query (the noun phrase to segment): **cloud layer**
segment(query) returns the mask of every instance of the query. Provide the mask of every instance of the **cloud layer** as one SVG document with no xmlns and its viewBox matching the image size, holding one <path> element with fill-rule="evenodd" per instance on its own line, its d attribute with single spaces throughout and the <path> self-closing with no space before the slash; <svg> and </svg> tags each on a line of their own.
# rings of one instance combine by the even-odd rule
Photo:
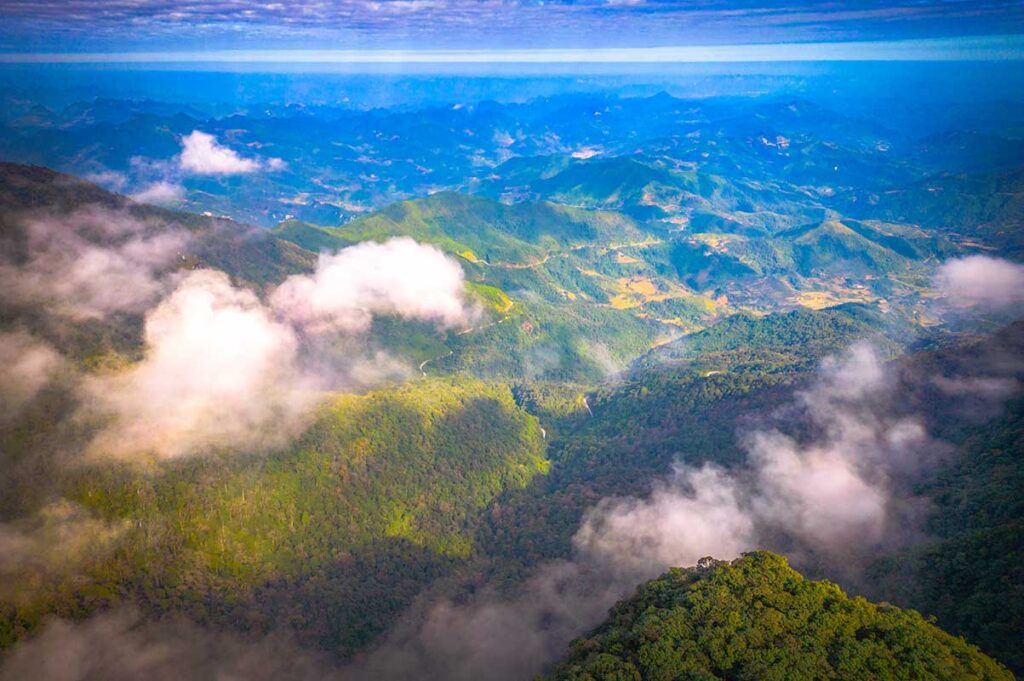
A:
<svg viewBox="0 0 1024 681">
<path fill-rule="evenodd" d="M 26 220 L 24 252 L 16 255 L 11 249 L 0 261 L 0 296 L 7 302 L 22 305 L 42 305 L 54 313 L 77 319 L 94 318 L 121 311 L 138 312 L 144 310 L 166 290 L 169 283 L 167 274 L 180 260 L 190 240 L 190 235 L 185 231 L 142 221 L 124 212 L 91 207 L 63 216 L 38 216 Z"/>
<path fill-rule="evenodd" d="M 1012 1 L 931 3 L 859 1 L 842 3 L 730 2 L 686 2 L 682 0 L 553 0 L 543 3 L 526 0 L 347 0 L 252 4 L 234 0 L 180 0 L 173 2 L 154 0 L 115 4 L 86 0 L 58 4 L 11 0 L 5 4 L 7 24 L 2 34 L 13 48 L 51 47 L 63 39 L 65 52 L 76 46 L 90 46 L 93 51 L 117 51 L 144 46 L 168 50 L 241 48 L 262 49 L 271 44 L 286 49 L 323 49 L 343 45 L 366 49 L 392 48 L 406 51 L 427 48 L 501 48 L 572 47 L 583 52 L 598 45 L 616 47 L 655 45 L 702 45 L 851 40 L 870 40 L 1006 34 L 1006 27 L 1021 24 L 1021 10 Z"/>
<path fill-rule="evenodd" d="M 963 258 L 948 260 L 938 268 L 935 278 L 935 285 L 938 293 L 947 303 L 957 307 L 976 307 L 993 310 L 1002 310 L 1024 306 L 1024 265 L 999 258 L 981 255 L 975 255 Z"/>
<path fill-rule="evenodd" d="M 339 355 L 326 349 L 349 337 L 367 332 L 376 314 L 433 322 L 446 327 L 465 322 L 470 313 L 465 304 L 462 269 L 434 247 L 421 245 L 409 239 L 397 239 L 381 244 L 362 244 L 322 257 L 314 274 L 290 276 L 264 303 L 251 291 L 234 287 L 225 273 L 212 270 L 196 270 L 184 276 L 171 294 L 145 316 L 145 358 L 124 372 L 87 378 L 88 413 L 108 421 L 92 448 L 93 453 L 123 456 L 146 451 L 161 457 L 174 457 L 210 449 L 261 449 L 282 444 L 297 431 L 322 392 L 364 385 L 382 376 L 401 374 L 395 360 L 382 353 Z"/>
</svg>

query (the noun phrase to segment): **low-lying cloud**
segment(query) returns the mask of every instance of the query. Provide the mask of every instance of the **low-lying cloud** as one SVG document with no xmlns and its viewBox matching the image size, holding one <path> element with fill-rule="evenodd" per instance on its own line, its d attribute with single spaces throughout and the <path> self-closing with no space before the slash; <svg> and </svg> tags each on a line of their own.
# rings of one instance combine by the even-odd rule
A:
<svg viewBox="0 0 1024 681">
<path fill-rule="evenodd" d="M 131 194 L 130 198 L 141 203 L 145 203 L 159 205 L 171 205 L 180 203 L 184 196 L 184 189 L 181 185 L 168 181 L 163 180 L 154 182 Z"/>
<path fill-rule="evenodd" d="M 0 332 L 0 414 L 0 423 L 15 418 L 27 404 L 43 389 L 62 362 L 59 354 L 51 346 L 36 339 L 24 331 Z"/>
<path fill-rule="evenodd" d="M 271 296 L 271 304 L 283 317 L 304 328 L 315 332 L 334 331 L 345 333 L 365 332 L 375 315 L 396 315 L 404 318 L 437 323 L 440 327 L 449 328 L 468 323 L 469 313 L 464 300 L 464 275 L 460 266 L 435 247 L 420 244 L 408 237 L 398 237 L 383 243 L 364 242 L 331 254 L 321 254 L 315 274 L 290 276 Z"/>
<path fill-rule="evenodd" d="M 955 307 L 977 307 L 1000 310 L 1024 305 L 1024 265 L 999 258 L 982 255 L 975 255 L 944 262 L 938 269 L 935 278 L 936 291 L 949 304 Z"/>
<path fill-rule="evenodd" d="M 186 172 L 199 175 L 234 175 L 251 173 L 262 169 L 279 170 L 284 167 L 282 159 L 263 160 L 243 157 L 232 149 L 219 143 L 214 135 L 195 130 L 181 139 L 182 150 L 178 159 L 181 169 Z"/>
<path fill-rule="evenodd" d="M 23 253 L 8 252 L 0 262 L 0 299 L 19 305 L 42 305 L 53 313 L 77 319 L 95 318 L 119 311 L 141 312 L 167 291 L 170 281 L 166 275 L 183 256 L 190 240 L 189 232 L 140 220 L 125 212 L 93 207 L 58 216 L 39 216 L 25 219 Z"/>
<path fill-rule="evenodd" d="M 50 681 L 87 681 L 97 679 L 108 681 L 176 681 L 182 679 L 202 679 L 264 681 L 291 679 L 298 681 L 320 681 L 331 678 L 329 665 L 321 656 L 302 650 L 286 639 L 272 636 L 252 642 L 239 636 L 210 632 L 183 620 L 171 619 L 158 622 L 145 621 L 138 611 L 126 608 L 101 614 L 81 623 L 58 620 L 50 623 L 38 637 L 17 646 L 6 659 L 0 670 L 0 681 L 19 681 L 30 678 L 46 679 Z"/>
<path fill-rule="evenodd" d="M 56 575 L 63 576 L 73 575 L 91 556 L 102 555 L 125 529 L 125 523 L 109 522 L 93 517 L 80 507 L 66 500 L 57 500 L 45 506 L 32 515 L 10 523 L 0 523 L 0 597 L 17 602 L 31 593 L 30 584 L 37 584 Z"/>
<path fill-rule="evenodd" d="M 313 400 L 296 365 L 299 342 L 292 327 L 274 319 L 269 311 L 251 291 L 235 288 L 223 272 L 203 270 L 190 273 L 170 296 L 145 317 L 145 359 L 123 373 L 92 378 L 86 383 L 91 405 L 116 414 L 116 420 L 93 445 L 96 451 L 110 453 L 153 451 L 165 456 L 176 456 L 203 447 L 259 446 L 272 434 L 265 426 L 277 422 L 272 432 L 290 434 L 290 424 Z"/>
<path fill-rule="evenodd" d="M 264 303 L 251 291 L 234 287 L 225 273 L 212 270 L 196 270 L 183 277 L 175 290 L 145 317 L 145 358 L 125 372 L 88 378 L 89 412 L 109 421 L 91 449 L 94 453 L 120 455 L 149 451 L 161 457 L 174 457 L 209 449 L 264 448 L 281 444 L 296 433 L 323 391 L 366 385 L 381 377 L 402 375 L 402 366 L 382 352 L 339 357 L 325 346 L 368 331 L 374 315 L 389 315 L 452 326 L 468 319 L 461 268 L 437 249 L 405 238 L 384 243 L 359 245 L 322 257 L 314 274 L 289 277 Z"/>
</svg>

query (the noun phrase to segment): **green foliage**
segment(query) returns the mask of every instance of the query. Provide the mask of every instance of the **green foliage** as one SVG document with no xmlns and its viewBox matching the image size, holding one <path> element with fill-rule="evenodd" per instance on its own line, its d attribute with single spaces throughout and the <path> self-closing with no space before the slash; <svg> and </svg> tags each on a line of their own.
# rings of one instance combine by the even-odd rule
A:
<svg viewBox="0 0 1024 681">
<path fill-rule="evenodd" d="M 301 248 L 314 253 L 325 251 L 335 251 L 355 243 L 342 237 L 334 230 L 294 220 L 288 220 L 275 227 L 271 232 L 279 239 L 293 243 Z"/>
<path fill-rule="evenodd" d="M 982 426 L 974 425 L 965 433 L 962 458 L 921 490 L 936 506 L 928 529 L 931 538 L 924 543 L 881 560 L 872 568 L 870 576 L 876 591 L 890 594 L 890 598 L 935 616 L 942 627 L 967 638 L 1018 672 L 1024 669 L 1024 656 L 1020 644 L 1024 623 L 1024 554 L 1024 401 L 1018 398 L 1009 404 L 1004 415 Z"/>
<path fill-rule="evenodd" d="M 698 568 L 676 569 L 642 586 L 635 596 L 614 606 L 607 621 L 590 635 L 574 643 L 569 657 L 550 678 L 567 681 L 678 679 L 1013 679 L 1009 672 L 963 640 L 946 634 L 915 613 L 846 596 L 834 583 L 808 581 L 786 564 L 785 558 L 766 552 L 755 552 L 730 563 L 705 559 Z"/>
<path fill-rule="evenodd" d="M 704 330 L 690 334 L 653 350 L 636 362 L 638 367 L 656 367 L 659 363 L 689 361 L 694 367 L 710 371 L 735 370 L 748 363 L 755 363 L 767 370 L 792 364 L 808 367 L 830 353 L 837 352 L 860 340 L 867 339 L 893 353 L 899 348 L 896 338 L 899 325 L 894 315 L 885 315 L 872 306 L 851 303 L 820 310 L 799 309 L 788 312 L 757 316 L 746 314 L 732 315 Z"/>
<path fill-rule="evenodd" d="M 470 380 L 427 380 L 368 395 L 338 395 L 322 406 L 312 424 L 291 448 L 263 456 L 227 454 L 139 468 L 118 464 L 97 464 L 75 471 L 63 485 L 63 494 L 98 520 L 128 527 L 106 560 L 91 564 L 77 578 L 43 585 L 30 603 L 9 603 L 3 620 L 8 643 L 47 611 L 84 615 L 92 609 L 84 595 L 97 591 L 134 598 L 153 610 L 184 611 L 197 620 L 224 626 L 267 626 L 281 617 L 294 618 L 298 635 L 344 652 L 355 649 L 387 625 L 422 587 L 474 553 L 475 530 L 489 503 L 504 491 L 522 487 L 548 470 L 544 440 L 536 420 L 517 407 L 509 388 Z M 335 626 L 353 608 L 373 611 L 371 616 L 349 629 Z M 314 604 L 305 599 L 328 593 L 331 600 Z M 372 608 L 369 602 L 381 589 L 388 594 Z M 240 607 L 246 621 L 235 622 Z"/>
<path fill-rule="evenodd" d="M 432 243 L 450 253 L 490 263 L 524 263 L 538 260 L 556 249 L 580 243 L 636 240 L 644 237 L 631 220 L 618 214 L 586 211 L 541 202 L 507 205 L 483 198 L 448 192 L 441 192 L 424 199 L 399 203 L 330 231 L 341 238 L 353 241 L 380 240 L 395 236 L 409 236 L 421 242 Z"/>
</svg>

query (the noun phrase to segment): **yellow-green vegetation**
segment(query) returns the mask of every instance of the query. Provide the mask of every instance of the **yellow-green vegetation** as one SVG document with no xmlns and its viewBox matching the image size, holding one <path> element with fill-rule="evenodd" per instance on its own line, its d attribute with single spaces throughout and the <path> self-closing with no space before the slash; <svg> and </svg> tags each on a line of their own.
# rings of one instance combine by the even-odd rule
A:
<svg viewBox="0 0 1024 681">
<path fill-rule="evenodd" d="M 507 205 L 481 197 L 445 192 L 441 192 L 423 199 L 399 203 L 329 231 L 341 239 L 353 241 L 382 240 L 395 236 L 409 236 L 421 242 L 431 243 L 472 263 L 524 265 L 541 261 L 547 254 L 578 244 L 638 240 L 644 236 L 632 220 L 619 214 L 596 211 L 586 211 L 542 202 Z"/>
<path fill-rule="evenodd" d="M 697 568 L 674 570 L 642 586 L 634 597 L 615 606 L 607 621 L 589 636 L 574 643 L 570 657 L 551 677 L 560 681 L 640 681 L 668 679 L 940 679 L 1010 680 L 1014 675 L 973 646 L 932 626 L 919 613 L 848 597 L 836 584 L 807 580 L 788 566 L 784 558 L 768 552 L 755 552 L 730 563 L 704 559 Z"/>
<path fill-rule="evenodd" d="M 466 289 L 472 299 L 480 303 L 487 309 L 499 313 L 505 313 L 511 308 L 513 301 L 499 288 L 480 283 L 468 282 L 466 285 Z"/>
<path fill-rule="evenodd" d="M 117 464 L 99 464 L 75 471 L 63 492 L 94 523 L 106 522 L 119 529 L 113 552 L 73 577 L 50 580 L 29 604 L 7 603 L 0 612 L 0 641 L 9 645 L 49 612 L 86 615 L 95 604 L 87 594 L 102 592 L 110 600 L 130 595 L 153 609 L 185 610 L 198 620 L 213 619 L 231 624 L 231 610 L 243 601 L 260 622 L 271 606 L 301 611 L 296 629 L 347 649 L 381 630 L 423 585 L 474 551 L 474 530 L 488 504 L 504 491 L 522 487 L 548 470 L 544 439 L 536 419 L 517 407 L 508 387 L 468 379 L 419 381 L 374 394 L 333 396 L 319 410 L 313 423 L 290 448 L 265 456 L 229 454 L 161 464 L 144 470 Z M 356 627 L 328 625 L 312 616 L 325 610 L 363 618 Z M 333 600 L 302 612 L 302 592 L 328 589 Z M 378 588 L 391 590 L 371 616 L 357 611 Z"/>
</svg>

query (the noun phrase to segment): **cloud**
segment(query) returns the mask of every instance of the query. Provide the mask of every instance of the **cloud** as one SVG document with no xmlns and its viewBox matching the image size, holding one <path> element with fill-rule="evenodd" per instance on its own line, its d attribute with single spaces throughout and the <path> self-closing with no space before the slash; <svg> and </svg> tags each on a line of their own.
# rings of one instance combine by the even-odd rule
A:
<svg viewBox="0 0 1024 681">
<path fill-rule="evenodd" d="M 152 681 L 173 681 L 179 679 L 245 679 L 251 681 L 268 681 L 285 678 L 300 681 L 321 681 L 331 678 L 329 663 L 320 656 L 300 649 L 284 638 L 271 636 L 254 642 L 228 634 L 211 632 L 180 619 L 171 618 L 157 622 L 148 622 L 134 609 L 125 608 L 111 612 L 103 613 L 81 623 L 58 620 L 46 627 L 39 636 L 20 644 L 7 656 L 0 670 L 0 681 L 14 681 L 31 677 L 55 681 L 87 681 L 94 678 L 112 681 L 132 681 L 143 678 Z"/>
<path fill-rule="evenodd" d="M 938 294 L 954 307 L 977 307 L 994 310 L 1006 309 L 1024 304 L 1024 265 L 997 258 L 981 255 L 976 255 L 963 258 L 948 260 L 939 267 L 935 276 L 935 284 Z"/>
<path fill-rule="evenodd" d="M 121 59 L 180 61 L 184 59 L 209 62 L 226 59 L 286 61 L 297 58 L 291 53 L 260 50 L 271 43 L 285 50 L 330 51 L 339 45 L 373 54 L 385 48 L 396 53 L 395 60 L 431 60 L 426 51 L 475 51 L 467 59 L 499 58 L 508 48 L 523 53 L 546 47 L 569 48 L 576 61 L 598 58 L 629 60 L 615 49 L 655 45 L 689 45 L 688 59 L 722 58 L 716 49 L 707 55 L 709 46 L 730 45 L 730 58 L 751 61 L 764 56 L 763 44 L 784 44 L 775 59 L 822 57 L 821 50 L 799 51 L 808 44 L 841 41 L 880 41 L 903 48 L 898 50 L 855 43 L 860 49 L 838 52 L 860 58 L 891 54 L 908 59 L 962 55 L 978 59 L 978 45 L 993 41 L 963 36 L 1001 37 L 1008 26 L 1019 26 L 1023 15 L 1017 3 L 922 3 L 903 0 L 893 3 L 765 3 L 616 0 L 513 0 L 348 0 L 251 3 L 189 0 L 113 3 L 96 0 L 74 0 L 73 10 L 50 3 L 15 2 L 5 6 L 7 44 L 12 50 L 31 51 L 62 43 L 62 54 L 48 54 L 49 60 L 111 60 L 109 53 L 128 53 Z M 959 28 L 956 38 L 913 41 L 902 47 L 902 41 L 945 34 L 951 24 Z M 1005 51 L 987 50 L 980 55 L 1002 55 Z M 229 51 L 209 51 L 212 44 Z M 934 42 L 943 49 L 925 49 Z"/>
<path fill-rule="evenodd" d="M 747 511 L 741 507 L 742 498 L 740 486 L 725 472 L 711 465 L 697 470 L 681 467 L 677 468 L 670 480 L 657 485 L 649 498 L 642 500 L 634 498 L 605 499 L 587 513 L 573 541 L 577 550 L 582 554 L 610 565 L 627 566 L 632 574 L 657 573 L 670 566 L 691 565 L 704 556 L 735 556 L 753 546 L 754 525 Z"/>
<path fill-rule="evenodd" d="M 142 189 L 130 195 L 132 199 L 139 202 L 160 205 L 175 204 L 181 201 L 184 195 L 184 189 L 181 185 L 166 181 L 157 181 L 148 185 Z"/>
<path fill-rule="evenodd" d="M 152 450 L 162 456 L 178 456 L 200 448 L 258 446 L 280 441 L 279 436 L 292 433 L 289 426 L 313 400 L 296 365 L 299 342 L 292 327 L 276 320 L 252 292 L 233 287 L 225 273 L 209 270 L 191 272 L 168 298 L 147 315 L 145 325 L 146 358 L 124 373 L 90 378 L 87 389 L 95 407 L 117 414 L 115 422 L 94 444 L 95 451 L 118 454 Z"/>
<path fill-rule="evenodd" d="M 271 304 L 282 316 L 306 329 L 319 332 L 330 330 L 351 333 L 366 331 L 374 315 L 389 315 L 435 323 L 444 328 L 467 324 L 469 316 L 464 297 L 464 277 L 461 267 L 435 247 L 419 244 L 406 236 L 380 243 L 366 242 L 341 250 L 335 254 L 321 255 L 316 272 L 311 275 L 294 275 L 287 280 L 271 295 Z"/>
<path fill-rule="evenodd" d="M 289 277 L 271 296 L 267 305 L 250 291 L 234 287 L 225 273 L 212 270 L 195 270 L 184 277 L 172 293 L 145 316 L 145 357 L 130 369 L 114 375 L 91 376 L 86 382 L 89 411 L 109 421 L 92 446 L 93 454 L 123 456 L 147 451 L 165 459 L 213 449 L 263 449 L 284 444 L 305 422 L 305 418 L 324 391 L 363 387 L 385 378 L 408 375 L 408 367 L 383 353 L 368 354 L 354 348 L 355 337 L 368 331 L 374 315 L 395 315 L 450 326 L 467 320 L 461 267 L 438 250 L 404 238 L 380 244 L 362 244 L 322 257 L 314 274 Z"/>
<path fill-rule="evenodd" d="M 31 516 L 9 523 L 0 523 L 0 597 L 17 601 L 30 596 L 31 585 L 39 583 L 41 577 L 64 576 L 71 575 L 92 556 L 101 554 L 125 529 L 124 524 L 107 522 L 93 517 L 78 506 L 65 500 L 60 500 L 47 505 Z"/>
<path fill-rule="evenodd" d="M 53 373 L 61 364 L 61 357 L 52 347 L 35 339 L 27 333 L 22 331 L 0 332 L 0 401 L 0 422 L 15 418 L 23 407 L 36 396 L 49 381 Z"/>
<path fill-rule="evenodd" d="M 67 215 L 39 216 L 26 220 L 24 253 L 15 254 L 12 249 L 0 263 L 0 299 L 19 305 L 43 305 L 56 314 L 79 319 L 100 317 L 117 311 L 143 311 L 167 289 L 168 280 L 166 276 L 186 249 L 191 235 L 180 229 L 168 229 L 166 225 L 140 220 L 125 212 L 89 207 Z"/>
<path fill-rule="evenodd" d="M 95 172 L 84 174 L 83 179 L 108 189 L 111 191 L 120 192 L 128 185 L 128 179 L 125 174 L 117 171 L 106 169 Z"/>
<path fill-rule="evenodd" d="M 179 158 L 179 164 L 183 170 L 200 175 L 230 175 L 251 173 L 259 169 L 262 164 L 257 160 L 243 158 L 233 150 L 220 144 L 213 135 L 196 130 L 182 138 L 182 151 Z"/>
<path fill-rule="evenodd" d="M 756 475 L 752 509 L 763 522 L 773 524 L 799 539 L 813 551 L 841 560 L 848 565 L 855 555 L 863 555 L 893 533 L 903 537 L 904 526 L 892 524 L 905 504 L 896 500 L 901 480 L 911 479 L 934 466 L 947 450 L 928 436 L 920 417 L 899 415 L 892 400 L 896 386 L 887 368 L 870 345 L 861 343 L 851 347 L 843 357 L 825 359 L 816 383 L 799 395 L 800 406 L 807 412 L 814 437 L 805 442 L 777 430 L 755 431 L 746 438 L 749 460 Z"/>
</svg>

